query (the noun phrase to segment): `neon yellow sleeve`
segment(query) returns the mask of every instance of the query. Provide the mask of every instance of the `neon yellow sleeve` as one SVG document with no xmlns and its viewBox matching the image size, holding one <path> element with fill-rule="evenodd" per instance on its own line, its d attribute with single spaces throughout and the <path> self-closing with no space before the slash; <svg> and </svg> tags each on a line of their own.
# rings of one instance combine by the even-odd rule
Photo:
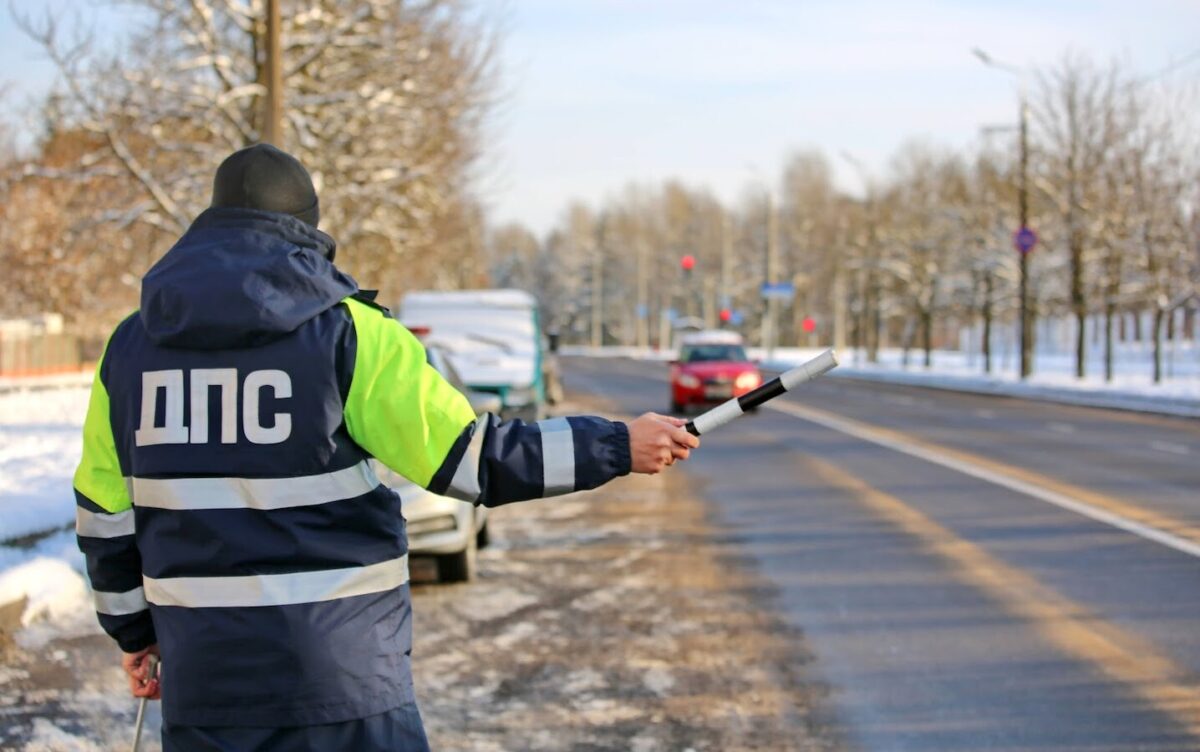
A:
<svg viewBox="0 0 1200 752">
<path fill-rule="evenodd" d="M 344 412 L 347 429 L 354 441 L 391 469 L 422 487 L 427 487 L 463 430 L 475 421 L 476 416 L 467 399 L 427 363 L 423 346 L 407 329 L 378 310 L 351 298 L 343 301 L 351 313 L 357 340 L 353 377 Z"/>
<path fill-rule="evenodd" d="M 81 460 L 76 470 L 73 481 L 75 490 L 94 503 L 110 513 L 117 513 L 131 508 L 131 500 L 119 463 L 110 417 L 110 403 L 107 391 L 99 376 L 107 351 L 107 347 L 97 364 L 83 430 L 83 444 Z"/>
</svg>

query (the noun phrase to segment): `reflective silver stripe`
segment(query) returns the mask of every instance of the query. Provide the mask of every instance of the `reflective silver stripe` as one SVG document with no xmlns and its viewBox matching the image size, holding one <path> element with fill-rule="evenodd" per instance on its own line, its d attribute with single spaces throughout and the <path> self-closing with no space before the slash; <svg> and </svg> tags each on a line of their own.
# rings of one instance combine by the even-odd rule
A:
<svg viewBox="0 0 1200 752">
<path fill-rule="evenodd" d="M 178 606 L 195 608 L 275 606 L 325 601 L 390 590 L 408 582 L 408 565 L 406 556 L 366 566 L 283 574 L 213 577 L 144 578 L 146 598 L 157 606 Z"/>
<path fill-rule="evenodd" d="M 94 591 L 93 598 L 96 611 L 104 615 L 119 616 L 137 613 L 148 608 L 147 600 L 142 586 L 129 591 L 117 593 Z"/>
<path fill-rule="evenodd" d="M 567 419 L 560 417 L 537 422 L 541 437 L 544 489 L 543 496 L 573 492 L 575 488 L 575 463 L 573 431 Z"/>
<path fill-rule="evenodd" d="M 481 493 L 478 474 L 485 434 L 488 429 L 488 416 L 484 415 L 476 421 L 473 433 L 467 448 L 456 469 L 445 495 L 458 499 L 473 502 L 477 501 Z"/>
<path fill-rule="evenodd" d="M 367 460 L 353 466 L 333 473 L 287 478 L 189 478 L 153 479 L 134 477 L 130 479 L 131 495 L 136 506 L 175 510 L 246 509 L 269 510 L 313 505 L 362 496 L 377 487 L 379 482 Z"/>
<path fill-rule="evenodd" d="M 134 510 L 130 509 L 114 514 L 98 513 L 76 506 L 76 531 L 79 536 L 98 538 L 113 538 L 135 534 Z"/>
</svg>

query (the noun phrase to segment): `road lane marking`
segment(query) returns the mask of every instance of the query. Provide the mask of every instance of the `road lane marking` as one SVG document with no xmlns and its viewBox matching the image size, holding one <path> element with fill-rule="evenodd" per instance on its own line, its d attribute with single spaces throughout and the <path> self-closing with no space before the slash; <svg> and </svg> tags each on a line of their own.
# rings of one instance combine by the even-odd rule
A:
<svg viewBox="0 0 1200 752">
<path fill-rule="evenodd" d="M 1068 599 L 1021 570 L 1007 564 L 975 544 L 960 537 L 905 502 L 870 485 L 828 461 L 800 452 L 800 460 L 813 476 L 831 486 L 848 491 L 858 502 L 903 532 L 916 538 L 925 550 L 950 563 L 953 576 L 998 600 L 1006 610 L 1026 620 L 1037 633 L 1066 655 L 1095 666 L 1159 712 L 1178 721 L 1191 736 L 1200 737 L 1200 690 L 1193 677 L 1150 643 L 1106 621 L 1081 604 Z"/>
<path fill-rule="evenodd" d="M 1063 434 L 1072 434 L 1076 432 L 1076 428 L 1069 424 L 1058 422 L 1051 422 L 1047 424 L 1047 428 L 1052 431 Z"/>
<path fill-rule="evenodd" d="M 1190 454 L 1190 450 L 1186 445 L 1170 442 L 1156 440 L 1150 442 L 1150 447 L 1156 450 L 1182 456 L 1186 456 Z"/>
<path fill-rule="evenodd" d="M 809 406 L 776 400 L 763 408 L 791 415 L 895 451 L 927 461 L 1006 488 L 1133 534 L 1200 559 L 1200 529 L 1169 517 L 1107 496 L 1055 480 L 1044 475 L 939 445 L 925 442 L 903 433 L 866 424 Z M 666 381 L 665 375 L 655 376 L 640 372 L 632 375 L 652 381 Z M 1146 423 L 1140 416 L 1115 415 L 1119 419 Z"/>
<path fill-rule="evenodd" d="M 995 411 L 987 409 L 975 409 L 973 414 L 982 419 L 990 420 L 995 419 L 996 415 Z"/>
<path fill-rule="evenodd" d="M 840 432 L 1010 489 L 1166 546 L 1200 559 L 1200 529 L 1155 512 L 1055 480 L 1037 473 L 939 445 L 928 443 L 897 431 L 869 425 L 816 408 L 791 402 L 776 401 L 763 407 L 815 423 Z"/>
</svg>

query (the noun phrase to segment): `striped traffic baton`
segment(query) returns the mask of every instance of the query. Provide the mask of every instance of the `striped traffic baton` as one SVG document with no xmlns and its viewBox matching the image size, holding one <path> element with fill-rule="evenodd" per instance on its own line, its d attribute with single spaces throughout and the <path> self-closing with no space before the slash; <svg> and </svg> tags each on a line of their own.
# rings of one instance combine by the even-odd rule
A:
<svg viewBox="0 0 1200 752">
<path fill-rule="evenodd" d="M 830 349 L 801 365 L 789 370 L 742 396 L 731 399 L 698 416 L 686 424 L 686 430 L 696 436 L 704 435 L 776 397 L 835 368 L 838 364 L 834 350 Z"/>
</svg>

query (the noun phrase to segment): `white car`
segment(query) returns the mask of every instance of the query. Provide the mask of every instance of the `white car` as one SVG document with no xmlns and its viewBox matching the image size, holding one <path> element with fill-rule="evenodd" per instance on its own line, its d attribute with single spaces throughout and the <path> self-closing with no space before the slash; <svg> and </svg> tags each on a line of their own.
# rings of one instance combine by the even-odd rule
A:
<svg viewBox="0 0 1200 752">
<path fill-rule="evenodd" d="M 381 481 L 392 487 L 400 496 L 406 523 L 410 555 L 431 555 L 436 558 L 439 581 L 447 582 L 469 581 L 476 575 L 476 549 L 487 545 L 489 536 L 487 508 L 451 498 L 434 494 L 410 482 L 388 469 L 377 465 Z M 427 360 L 454 386 L 466 395 L 478 414 L 486 412 L 500 412 L 500 400 L 497 395 L 473 392 L 464 386 L 453 366 L 439 347 L 426 345 Z"/>
</svg>

